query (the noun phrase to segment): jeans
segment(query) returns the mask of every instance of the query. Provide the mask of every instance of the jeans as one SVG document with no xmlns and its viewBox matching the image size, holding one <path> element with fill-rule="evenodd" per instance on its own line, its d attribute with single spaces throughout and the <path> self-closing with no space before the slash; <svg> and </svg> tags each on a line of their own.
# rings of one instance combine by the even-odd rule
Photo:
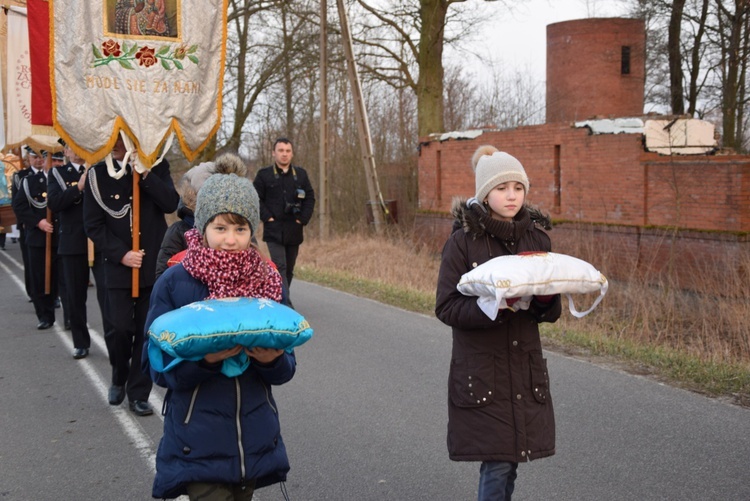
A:
<svg viewBox="0 0 750 501">
<path fill-rule="evenodd" d="M 480 469 L 480 477 L 478 493 L 478 501 L 510 501 L 514 489 L 514 485 L 517 474 L 518 463 L 513 462 L 491 461 L 486 462 L 482 462 Z"/>
</svg>

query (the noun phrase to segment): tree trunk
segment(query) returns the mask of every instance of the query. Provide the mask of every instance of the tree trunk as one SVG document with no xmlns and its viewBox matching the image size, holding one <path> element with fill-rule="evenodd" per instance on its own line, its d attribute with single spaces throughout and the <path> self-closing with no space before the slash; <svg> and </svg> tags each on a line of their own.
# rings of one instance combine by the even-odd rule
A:
<svg viewBox="0 0 750 501">
<path fill-rule="evenodd" d="M 295 122 L 293 100 L 293 91 L 292 66 L 290 58 L 285 58 L 283 65 L 284 77 L 285 121 L 285 126 L 286 130 L 284 135 L 290 137 L 294 137 Z M 288 54 L 292 53 L 293 38 L 293 34 L 289 32 L 287 16 L 287 6 L 286 4 L 282 6 L 283 51 Z"/>
<path fill-rule="evenodd" d="M 741 63 L 740 58 L 742 50 L 742 31 L 747 8 L 748 0 L 735 0 L 735 10 L 734 15 L 728 15 L 729 31 L 728 45 L 724 48 L 725 52 L 724 56 L 726 68 L 722 102 L 724 147 L 736 149 L 739 145 L 737 139 L 737 115 L 739 88 L 739 72 Z"/>
<path fill-rule="evenodd" d="M 676 115 L 684 115 L 683 82 L 682 55 L 681 54 L 681 30 L 685 0 L 673 0 L 668 31 L 668 51 L 670 78 L 670 98 L 672 113 Z"/>
<path fill-rule="evenodd" d="M 701 53 L 704 48 L 703 38 L 706 32 L 706 25 L 708 14 L 709 0 L 703 0 L 696 34 L 693 40 L 693 46 L 691 50 L 691 65 L 689 77 L 688 92 L 687 96 L 688 104 L 687 112 L 690 116 L 694 116 L 697 109 L 698 96 L 699 90 L 698 85 L 698 81 L 700 77 L 701 61 Z"/>
<path fill-rule="evenodd" d="M 418 137 L 424 137 L 431 133 L 444 132 L 443 111 L 443 63 L 442 59 L 443 49 L 444 29 L 449 2 L 445 0 L 421 0 L 420 17 L 422 30 L 420 38 L 418 60 L 419 74 L 417 85 L 418 113 Z"/>
</svg>

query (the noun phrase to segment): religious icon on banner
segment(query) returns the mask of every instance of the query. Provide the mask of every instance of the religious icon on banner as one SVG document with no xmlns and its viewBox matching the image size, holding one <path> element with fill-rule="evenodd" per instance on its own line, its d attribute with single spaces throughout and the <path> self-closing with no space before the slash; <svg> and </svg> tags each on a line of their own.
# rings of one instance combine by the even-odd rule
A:
<svg viewBox="0 0 750 501">
<path fill-rule="evenodd" d="M 173 38 L 180 38 L 178 22 L 179 0 L 106 0 L 106 8 L 104 12 L 106 17 L 105 25 L 109 34 L 119 34 L 141 36 Z"/>
</svg>

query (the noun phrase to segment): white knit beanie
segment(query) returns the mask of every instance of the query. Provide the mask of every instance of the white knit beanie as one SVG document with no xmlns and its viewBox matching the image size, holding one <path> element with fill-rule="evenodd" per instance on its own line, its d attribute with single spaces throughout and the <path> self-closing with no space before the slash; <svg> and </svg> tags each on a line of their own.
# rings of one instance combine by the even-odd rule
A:
<svg viewBox="0 0 750 501">
<path fill-rule="evenodd" d="M 504 152 L 499 151 L 489 155 L 485 155 L 478 159 L 475 170 L 476 190 L 476 198 L 479 202 L 483 202 L 491 190 L 500 184 L 511 181 L 521 182 L 527 195 L 529 191 L 529 181 L 525 171 L 521 163 L 514 157 Z"/>
</svg>

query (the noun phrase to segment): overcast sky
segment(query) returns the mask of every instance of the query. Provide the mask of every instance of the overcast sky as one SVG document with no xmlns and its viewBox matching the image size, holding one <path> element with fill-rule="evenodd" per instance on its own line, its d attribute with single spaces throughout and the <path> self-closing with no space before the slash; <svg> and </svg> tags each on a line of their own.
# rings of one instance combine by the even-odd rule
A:
<svg viewBox="0 0 750 501">
<path fill-rule="evenodd" d="M 546 51 L 546 25 L 558 22 L 589 17 L 620 17 L 626 10 L 623 0 L 525 0 L 521 2 L 515 2 L 514 12 L 510 12 L 499 2 L 486 3 L 486 7 L 490 9 L 491 17 L 480 30 L 480 34 L 471 45 L 471 50 L 502 65 L 523 71 L 529 70 L 541 80 L 545 79 Z M 455 53 L 446 51 L 446 61 L 457 57 Z M 468 0 L 468 2 L 477 2 L 481 0 Z M 480 67 L 478 63 L 472 66 Z"/>
</svg>

